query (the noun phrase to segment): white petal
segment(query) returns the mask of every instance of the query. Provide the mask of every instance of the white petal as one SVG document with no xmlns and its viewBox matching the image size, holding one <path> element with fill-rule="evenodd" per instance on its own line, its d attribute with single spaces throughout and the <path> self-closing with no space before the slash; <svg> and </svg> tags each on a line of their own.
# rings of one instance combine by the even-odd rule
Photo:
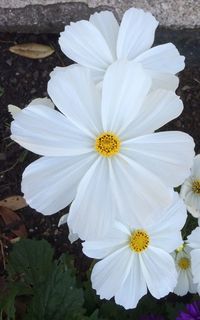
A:
<svg viewBox="0 0 200 320">
<path fill-rule="evenodd" d="M 150 78 L 144 71 L 140 65 L 133 62 L 123 61 L 118 61 L 111 65 L 105 75 L 103 83 L 102 94 L 102 117 L 103 127 L 105 131 L 113 131 L 119 134 L 123 129 L 127 127 L 130 122 L 135 118 L 138 113 L 147 94 L 150 88 L 151 82 Z"/>
<path fill-rule="evenodd" d="M 184 56 L 181 56 L 178 51 L 176 47 L 171 43 L 166 43 L 168 44 L 163 44 L 152 48 L 143 53 L 137 57 L 134 61 L 139 62 L 141 62 L 144 68 L 162 73 L 170 73 L 175 74 L 179 72 L 184 69 L 185 65 L 184 60 L 185 60 Z"/>
<path fill-rule="evenodd" d="M 42 105 L 33 105 L 25 108 L 15 116 L 15 120 L 11 124 L 11 138 L 25 148 L 40 155 L 51 156 L 65 156 L 78 155 L 90 152 L 93 150 L 93 140 L 79 129 L 74 126 L 66 117 L 59 112 Z"/>
<path fill-rule="evenodd" d="M 130 271 L 126 279 L 120 288 L 115 295 L 115 302 L 120 305 L 121 305 L 126 309 L 134 308 L 136 307 L 138 302 L 147 292 L 147 288 L 141 269 L 138 255 L 132 255 L 131 267 Z"/>
<path fill-rule="evenodd" d="M 80 180 L 94 161 L 94 155 L 83 155 L 78 157 L 43 157 L 29 165 L 24 171 L 22 179 L 22 191 L 28 204 L 39 212 L 48 215 L 52 214 L 62 209 L 71 203 L 75 196 L 78 184 Z"/>
<path fill-rule="evenodd" d="M 161 89 L 157 89 L 149 94 L 145 99 L 145 100 L 139 114 L 129 126 L 124 131 L 121 135 L 121 140 L 130 139 L 136 137 L 140 135 L 144 135 L 150 133 L 158 129 L 170 121 L 174 119 L 180 115 L 183 109 L 183 104 L 179 97 L 173 92 Z"/>
<path fill-rule="evenodd" d="M 139 226 L 143 223 L 146 223 L 150 221 L 154 221 L 161 214 L 163 207 L 167 206 L 171 203 L 173 195 L 172 190 L 168 189 L 161 181 L 160 179 L 134 161 L 132 161 L 126 157 L 121 155 L 112 159 L 112 169 L 110 173 L 110 179 L 112 182 L 112 190 L 116 205 L 118 210 L 116 212 L 117 219 L 127 223 L 135 227 Z"/>
<path fill-rule="evenodd" d="M 150 235 L 151 242 L 151 246 L 157 247 L 166 251 L 170 253 L 171 252 L 180 246 L 183 242 L 180 231 L 186 222 L 187 214 L 185 206 L 182 200 L 175 194 L 173 203 L 169 207 L 163 210 L 159 218 L 150 226 L 148 226 L 148 230 Z"/>
<path fill-rule="evenodd" d="M 129 59 L 133 59 L 139 54 L 145 51 L 151 47 L 153 43 L 155 31 L 158 25 L 158 21 L 153 17 L 151 13 L 142 11 L 141 9 L 130 8 L 132 9 L 127 10 L 124 15 L 120 27 L 119 34 L 117 44 L 117 55 L 118 59 L 128 58 Z"/>
<path fill-rule="evenodd" d="M 112 193 L 112 187 L 113 183 L 109 177 L 110 173 L 109 160 L 100 156 L 99 158 L 90 169 L 84 177 L 80 183 L 78 188 L 76 197 L 72 204 L 70 209 L 68 223 L 73 232 L 78 234 L 82 240 L 92 240 L 100 238 L 106 234 L 111 226 L 114 216 L 116 212 L 116 207 L 115 200 Z"/>
<path fill-rule="evenodd" d="M 147 72 L 148 70 L 148 74 L 151 75 L 152 79 L 152 84 L 151 89 L 152 91 L 157 89 L 160 88 L 167 90 L 174 91 L 178 88 L 179 84 L 179 78 L 176 76 L 172 74 L 168 73 L 164 73 L 152 70 L 146 69 Z"/>
<path fill-rule="evenodd" d="M 194 161 L 191 174 L 193 176 L 197 179 L 200 179 L 200 155 L 196 155 L 194 159 Z"/>
<path fill-rule="evenodd" d="M 59 228 L 62 224 L 66 224 L 68 219 L 68 215 L 70 214 L 63 214 L 65 215 L 61 216 L 60 220 L 59 218 L 58 226 Z"/>
<path fill-rule="evenodd" d="M 172 257 L 167 253 L 160 249 L 156 248 L 149 247 L 144 253 L 140 254 L 140 261 L 143 274 L 147 284 L 147 286 L 150 292 L 155 298 L 159 299 L 165 296 L 170 292 L 173 292 L 177 282 L 177 274 L 174 261 Z"/>
<path fill-rule="evenodd" d="M 195 249 L 191 251 L 191 266 L 193 277 L 193 281 L 199 285 L 200 285 L 200 272 L 199 274 L 200 266 L 200 249 Z"/>
<path fill-rule="evenodd" d="M 12 116 L 12 117 L 14 120 L 16 116 L 21 110 L 22 112 L 22 109 L 14 105 L 10 104 L 8 106 L 8 112 L 10 112 Z"/>
<path fill-rule="evenodd" d="M 120 249 L 99 262 L 94 266 L 91 276 L 92 286 L 97 292 L 101 299 L 105 298 L 107 299 L 111 299 L 126 279 L 130 271 L 131 265 L 131 258 L 132 252 L 127 247 Z"/>
<path fill-rule="evenodd" d="M 82 67 L 78 65 L 74 65 L 64 68 L 57 67 L 51 74 L 51 78 L 48 84 L 48 92 L 55 104 L 59 109 L 64 114 L 79 127 L 83 130 L 88 134 L 92 135 L 96 135 L 101 129 L 100 108 L 100 91 L 96 87 L 92 78 L 89 70 Z"/>
<path fill-rule="evenodd" d="M 72 243 L 79 239 L 79 237 L 76 233 L 75 235 L 69 228 L 69 233 L 68 238 L 70 241 Z M 67 223 L 68 222 L 68 218 L 69 214 L 64 214 L 60 219 L 58 225 L 58 227 L 62 225 L 63 224 Z"/>
<path fill-rule="evenodd" d="M 195 249 L 197 249 L 195 248 L 200 249 L 200 227 L 196 227 L 192 232 L 187 238 L 187 242 L 189 246 L 190 247 Z"/>
<path fill-rule="evenodd" d="M 70 26 L 66 26 L 64 32 L 61 32 L 59 40 L 59 44 L 62 50 L 69 58 L 78 63 L 82 65 L 87 67 L 92 68 L 99 70 L 105 70 L 113 61 L 112 54 L 108 45 L 101 32 L 97 29 L 95 25 L 88 21 L 82 20 L 75 23 L 71 22 Z"/>
<path fill-rule="evenodd" d="M 184 270 L 181 270 L 178 275 L 178 281 L 176 286 L 174 290 L 174 293 L 180 296 L 183 296 L 187 294 L 189 290 L 189 280 L 187 274 L 188 273 Z"/>
<path fill-rule="evenodd" d="M 99 30 L 106 41 L 108 46 L 110 49 L 112 53 L 113 58 L 116 58 L 116 48 L 117 40 L 119 29 L 119 25 L 114 15 L 111 11 L 100 11 L 102 12 L 97 12 L 90 16 L 90 17 L 89 21 Z"/>
<path fill-rule="evenodd" d="M 55 107 L 53 103 L 49 98 L 45 97 L 46 98 L 37 98 L 31 101 L 29 105 L 30 106 L 34 105 L 33 106 L 40 104 L 38 105 L 43 105 L 48 107 L 52 109 L 55 109 Z"/>
<path fill-rule="evenodd" d="M 187 134 L 182 132 L 176 131 L 169 131 L 167 132 L 161 132 L 142 136 L 132 139 L 128 140 L 123 143 L 123 148 L 122 152 L 145 168 L 153 173 L 162 179 L 165 183 L 167 185 L 171 187 L 175 187 L 180 185 L 190 173 L 190 167 L 191 167 L 194 154 L 194 142 L 192 138 Z"/>
</svg>

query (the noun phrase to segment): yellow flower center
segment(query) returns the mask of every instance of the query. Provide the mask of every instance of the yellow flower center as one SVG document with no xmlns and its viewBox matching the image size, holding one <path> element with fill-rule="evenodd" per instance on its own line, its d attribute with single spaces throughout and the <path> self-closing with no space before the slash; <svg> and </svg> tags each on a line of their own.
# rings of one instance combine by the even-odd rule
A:
<svg viewBox="0 0 200 320">
<path fill-rule="evenodd" d="M 184 257 L 182 257 L 178 262 L 179 267 L 184 270 L 188 269 L 190 266 L 190 260 L 188 258 Z"/>
<path fill-rule="evenodd" d="M 121 142 L 119 138 L 114 134 L 110 132 L 104 132 L 97 137 L 95 143 L 95 149 L 101 156 L 106 157 L 110 157 L 116 154 L 120 151 Z"/>
<path fill-rule="evenodd" d="M 200 194 L 200 180 L 193 180 L 192 185 L 192 191 L 197 194 Z"/>
<path fill-rule="evenodd" d="M 136 252 L 139 253 L 140 253 L 148 248 L 150 242 L 150 238 L 146 231 L 142 230 L 135 230 L 131 235 L 129 241 L 129 246 L 131 250 Z"/>
</svg>

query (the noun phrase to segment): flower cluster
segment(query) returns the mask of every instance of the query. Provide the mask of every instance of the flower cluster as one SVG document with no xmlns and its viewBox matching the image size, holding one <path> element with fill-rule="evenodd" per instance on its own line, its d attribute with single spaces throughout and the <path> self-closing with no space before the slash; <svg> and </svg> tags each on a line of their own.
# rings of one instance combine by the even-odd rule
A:
<svg viewBox="0 0 200 320">
<path fill-rule="evenodd" d="M 89 257 L 100 260 L 95 264 L 91 276 L 92 285 L 101 299 L 115 299 L 116 303 L 127 309 L 136 307 L 139 300 L 149 291 L 156 298 L 161 298 L 173 291 L 180 295 L 197 291 L 200 285 L 200 278 L 197 269 L 200 264 L 200 228 L 196 229 L 188 238 L 187 244 L 183 244 L 181 232 L 187 218 L 186 205 L 191 213 L 195 212 L 195 216 L 200 216 L 200 167 L 196 156 L 191 178 L 189 178 L 194 156 L 194 141 L 188 134 L 178 131 L 156 132 L 159 128 L 180 115 L 183 109 L 182 102 L 175 92 L 179 82 L 176 74 L 184 68 L 184 59 L 173 44 L 169 43 L 157 46 L 151 48 L 158 23 L 152 15 L 141 10 L 130 8 L 124 15 L 120 26 L 112 13 L 107 11 L 93 14 L 88 21 L 84 20 L 69 24 L 61 34 L 59 41 L 62 51 L 76 63 L 68 67 L 58 67 L 51 73 L 48 85 L 48 94 L 59 111 L 38 100 L 34 101 L 21 111 L 15 113 L 14 120 L 11 125 L 12 139 L 27 149 L 42 156 L 25 169 L 22 179 L 22 190 L 29 205 L 45 215 L 53 214 L 71 204 L 69 213 L 61 218 L 60 224 L 67 222 L 70 229 L 70 239 L 75 240 L 79 237 L 83 240 L 83 252 Z M 181 197 L 173 190 L 182 184 Z M 196 205 L 191 210 L 193 201 Z"/>
</svg>

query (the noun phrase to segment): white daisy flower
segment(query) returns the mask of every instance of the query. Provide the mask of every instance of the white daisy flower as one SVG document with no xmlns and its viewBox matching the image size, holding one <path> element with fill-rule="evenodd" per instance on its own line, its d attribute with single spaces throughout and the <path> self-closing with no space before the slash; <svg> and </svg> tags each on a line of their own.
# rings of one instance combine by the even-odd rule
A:
<svg viewBox="0 0 200 320">
<path fill-rule="evenodd" d="M 187 243 L 190 248 L 192 248 L 191 255 L 191 268 L 193 276 L 193 282 L 198 285 L 197 286 L 198 293 L 200 294 L 200 227 L 196 227 L 188 237 L 187 239 Z"/>
<path fill-rule="evenodd" d="M 96 241 L 87 241 L 83 243 L 83 252 L 89 257 L 102 260 L 96 263 L 91 274 L 92 287 L 96 290 L 101 299 L 110 299 L 114 297 L 117 304 L 121 305 L 126 309 L 135 308 L 139 300 L 146 294 L 148 289 L 153 296 L 158 299 L 165 296 L 175 288 L 177 281 L 177 274 L 174 261 L 170 253 L 176 248 L 182 244 L 181 229 L 186 221 L 186 209 L 181 199 L 175 193 L 173 204 L 162 212 L 162 218 L 154 221 L 154 223 L 150 224 L 141 223 L 136 226 L 134 223 L 124 224 L 117 222 L 107 235 Z"/>
<path fill-rule="evenodd" d="M 52 214 L 65 207 L 74 200 L 71 206 L 68 221 L 69 227 L 83 239 L 95 238 L 102 233 L 106 233 L 115 217 L 127 220 L 131 216 L 129 208 L 134 207 L 134 216 L 135 220 L 156 219 L 155 207 L 159 216 L 161 208 L 170 204 L 172 200 L 172 187 L 180 185 L 188 174 L 192 162 L 194 143 L 192 138 L 185 133 L 176 131 L 153 133 L 160 127 L 180 114 L 182 110 L 182 101 L 172 92 L 160 90 L 148 94 L 151 84 L 150 79 L 139 64 L 121 61 L 111 65 L 106 73 L 103 83 L 102 91 L 98 89 L 92 81 L 90 73 L 84 68 L 74 65 L 68 68 L 57 68 L 52 72 L 48 87 L 48 93 L 61 113 L 39 104 L 28 107 L 18 114 L 11 125 L 12 139 L 31 151 L 44 156 L 27 167 L 23 175 L 22 184 L 22 190 L 29 205 L 44 214 Z"/>
<path fill-rule="evenodd" d="M 185 296 L 188 292 L 192 293 L 196 293 L 197 291 L 197 285 L 193 283 L 193 278 L 191 268 L 191 258 L 190 254 L 191 250 L 187 245 L 182 245 L 181 248 L 177 249 L 172 255 L 174 257 L 177 271 L 178 273 L 178 281 L 176 286 L 174 290 L 174 293 L 180 296 Z"/>
<path fill-rule="evenodd" d="M 108 66 L 118 59 L 126 59 L 141 63 L 153 80 L 153 88 L 161 87 L 166 89 L 175 90 L 178 86 L 179 81 L 175 74 L 184 69 L 184 57 L 180 55 L 175 46 L 171 43 L 162 44 L 151 48 L 154 41 L 155 31 L 158 25 L 158 21 L 151 14 L 140 9 L 131 8 L 124 13 L 120 26 L 112 12 L 104 11 L 91 15 L 89 21 L 83 20 L 76 22 L 71 22 L 60 35 L 59 42 L 62 51 L 72 60 L 90 69 L 96 82 L 102 81 Z"/>
<path fill-rule="evenodd" d="M 186 179 L 182 186 L 181 185 L 180 195 L 184 201 L 187 207 L 187 209 L 194 217 L 199 218 L 200 218 L 200 155 L 196 155 L 194 159 L 193 165 L 190 176 Z"/>
</svg>

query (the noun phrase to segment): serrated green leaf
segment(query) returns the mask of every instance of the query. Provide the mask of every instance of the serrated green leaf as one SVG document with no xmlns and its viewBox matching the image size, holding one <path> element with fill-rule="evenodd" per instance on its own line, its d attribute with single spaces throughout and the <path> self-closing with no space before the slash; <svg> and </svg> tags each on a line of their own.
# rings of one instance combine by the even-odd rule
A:
<svg viewBox="0 0 200 320">
<path fill-rule="evenodd" d="M 9 273 L 12 278 L 18 277 L 26 283 L 27 285 L 32 286 L 40 285 L 40 283 L 43 283 L 48 275 L 52 268 L 53 250 L 50 246 L 47 241 L 43 240 L 39 241 L 26 239 L 20 241 L 16 243 L 9 257 L 8 270 Z"/>
<path fill-rule="evenodd" d="M 46 280 L 39 288 L 35 288 L 34 292 L 34 296 L 30 305 L 26 319 L 27 320 L 47 320 L 52 319 L 56 320 L 67 319 L 71 320 L 73 314 L 73 317 L 79 312 L 82 307 L 83 303 L 83 294 L 82 289 L 77 289 L 76 286 L 75 280 L 70 274 L 69 270 L 64 271 L 62 266 L 54 264 L 54 268 Z M 37 311 L 40 310 L 40 312 Z"/>
</svg>

